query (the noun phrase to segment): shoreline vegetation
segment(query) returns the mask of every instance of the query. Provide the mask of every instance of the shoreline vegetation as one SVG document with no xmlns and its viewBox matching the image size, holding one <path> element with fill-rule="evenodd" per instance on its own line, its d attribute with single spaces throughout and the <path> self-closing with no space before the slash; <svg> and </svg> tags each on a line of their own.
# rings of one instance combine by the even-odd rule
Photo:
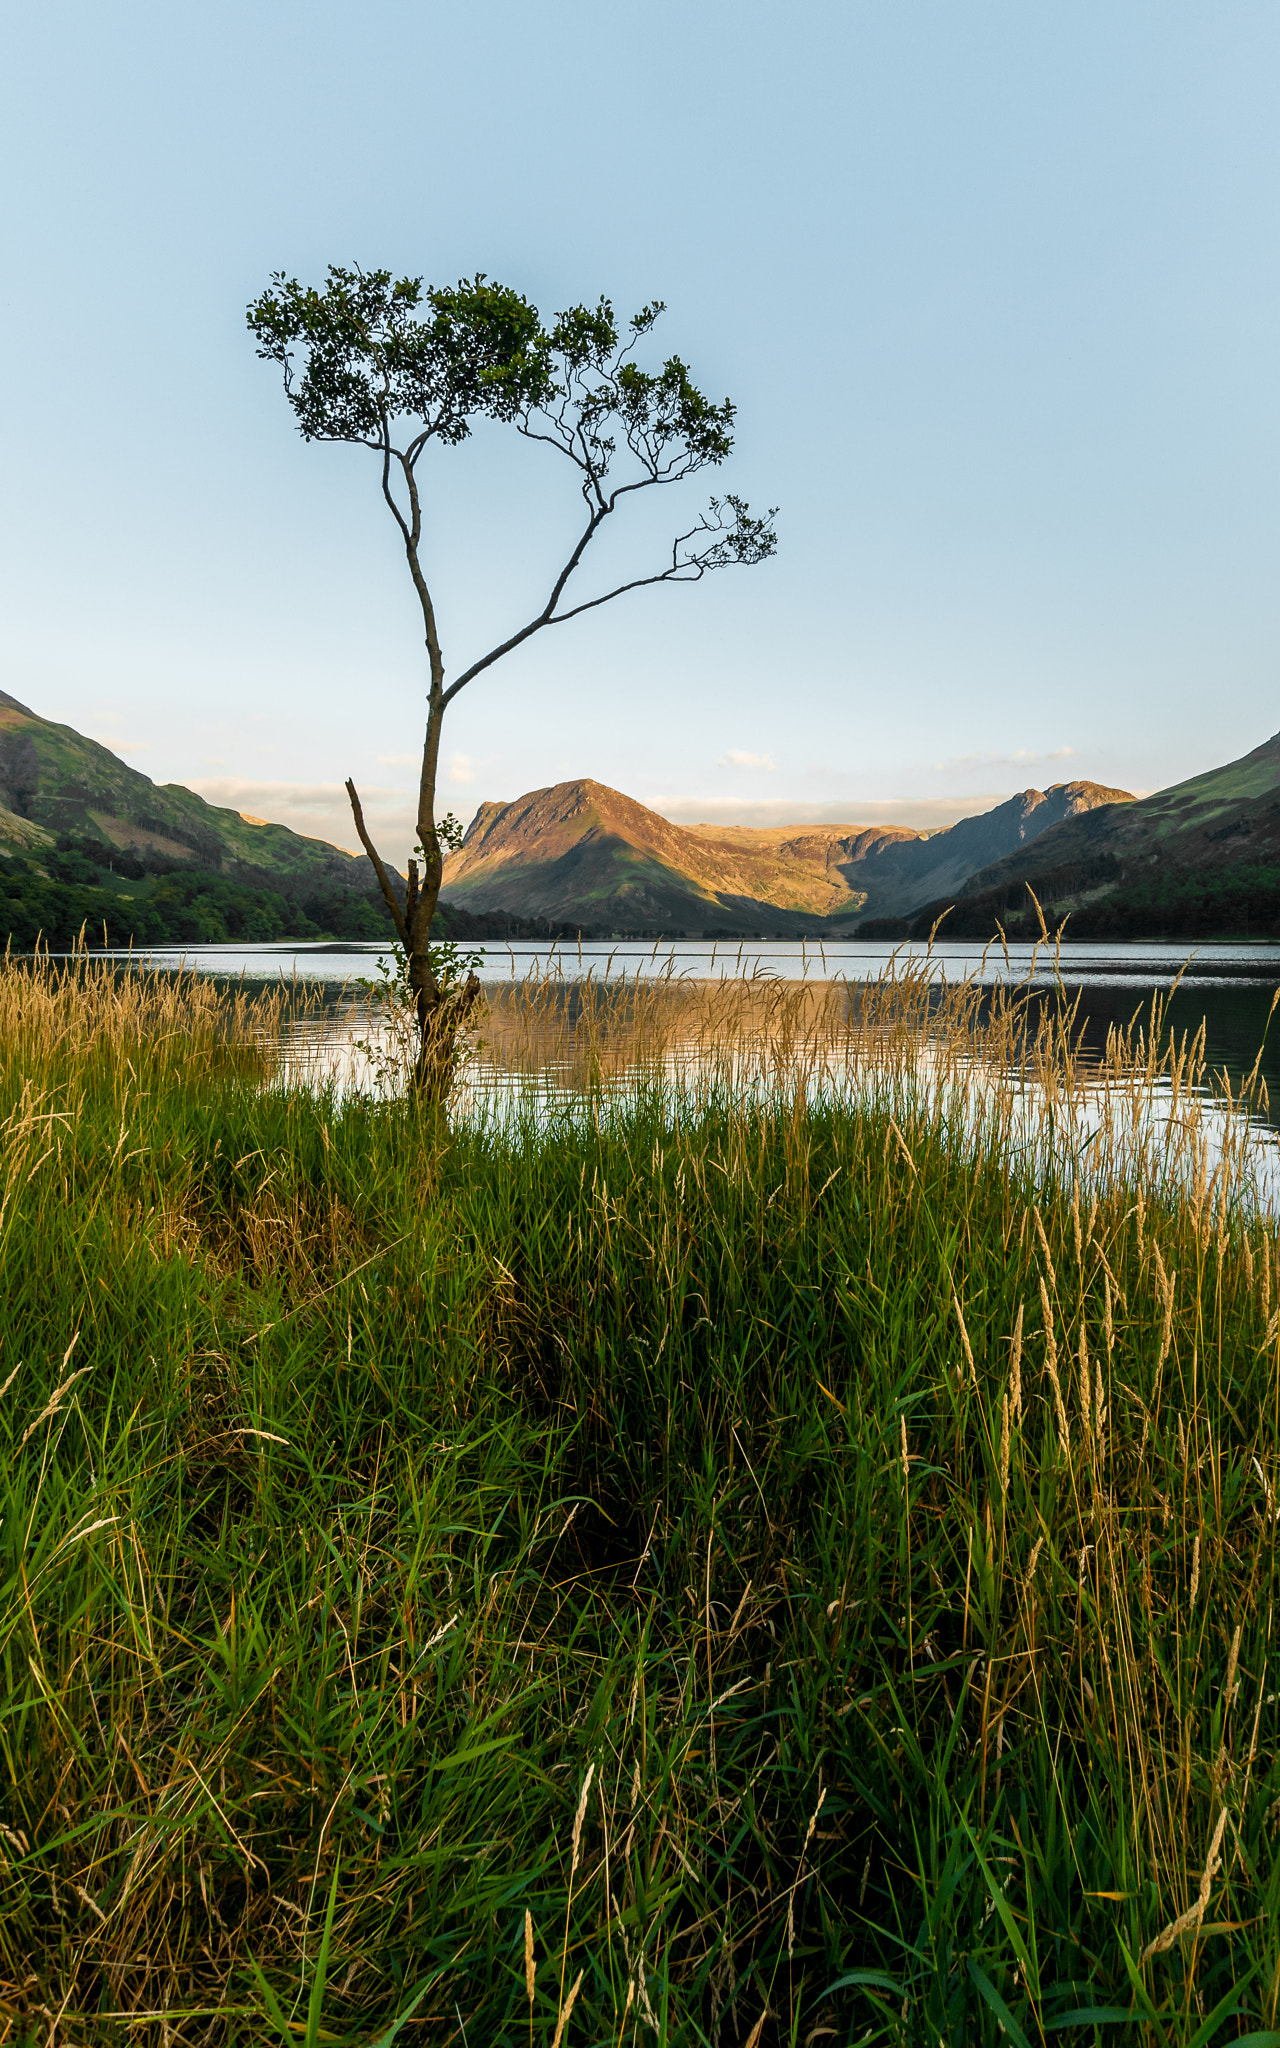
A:
<svg viewBox="0 0 1280 2048">
<path fill-rule="evenodd" d="M 1071 1014 L 903 973 L 859 990 L 779 984 L 515 985 L 490 996 L 481 1055 L 513 1085 L 489 1108 L 463 1077 L 449 1118 L 418 1102 L 288 1083 L 275 1054 L 284 1000 L 81 958 L 0 966 L 0 1431 L 0 2038 L 15 2048 L 429 2042 L 483 2044 L 896 2042 L 1195 2044 L 1280 2039 L 1280 1765 L 1273 1650 L 1280 1445 L 1280 1238 L 1254 1197 L 1260 1081 L 1206 1103 L 1202 1042 L 1169 1039 L 1159 1000 L 1084 1077 Z"/>
<path fill-rule="evenodd" d="M 944 937 L 987 940 L 1002 930 L 1012 942 L 1037 938 L 1044 919 L 1052 932 L 1063 937 L 1122 942 L 1154 939 L 1182 939 L 1213 942 L 1273 942 L 1280 934 L 1280 865 L 1239 862 L 1231 867 L 1200 874 L 1180 870 L 1122 884 L 1098 883 L 1094 875 L 1068 870 L 1044 880 L 1040 875 L 933 905 L 909 917 L 865 919 L 859 929 L 860 937 L 883 940 L 926 939 L 936 923 Z"/>
</svg>

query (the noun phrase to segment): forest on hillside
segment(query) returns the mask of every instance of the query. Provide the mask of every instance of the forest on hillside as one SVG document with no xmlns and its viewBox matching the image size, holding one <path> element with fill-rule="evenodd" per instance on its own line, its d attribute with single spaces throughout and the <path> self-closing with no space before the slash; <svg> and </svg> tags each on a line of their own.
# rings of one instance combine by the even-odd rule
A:
<svg viewBox="0 0 1280 2048">
<path fill-rule="evenodd" d="M 247 942 L 330 938 L 371 941 L 389 939 L 392 933 L 389 915 L 376 897 L 332 886 L 262 887 L 177 863 L 149 860 L 68 835 L 49 853 L 8 855 L 0 863 L 0 934 L 16 952 L 30 951 L 38 941 L 56 951 L 72 944 L 83 928 L 88 944 L 109 946 Z"/>
<path fill-rule="evenodd" d="M 940 936 L 947 939 L 992 938 L 1000 928 L 1009 938 L 1028 939 L 1039 931 L 1039 917 L 1030 892 L 1034 889 L 1050 929 L 1077 940 L 1224 940 L 1280 938 L 1280 865 L 1239 862 L 1217 869 L 1168 868 L 1119 880 L 1114 886 L 1070 908 L 1071 897 L 1097 890 L 1102 865 L 1063 867 L 1043 875 L 1020 876 L 996 888 L 933 903 L 909 918 L 863 920 L 857 935 L 863 939 L 926 938 L 938 920 Z"/>
<path fill-rule="evenodd" d="M 1070 925 L 1072 936 L 1130 938 L 1178 936 L 1192 938 L 1272 938 L 1280 936 L 1280 866 L 1238 864 L 1209 872 L 1172 869 L 1129 883 L 1073 914 Z"/>
</svg>

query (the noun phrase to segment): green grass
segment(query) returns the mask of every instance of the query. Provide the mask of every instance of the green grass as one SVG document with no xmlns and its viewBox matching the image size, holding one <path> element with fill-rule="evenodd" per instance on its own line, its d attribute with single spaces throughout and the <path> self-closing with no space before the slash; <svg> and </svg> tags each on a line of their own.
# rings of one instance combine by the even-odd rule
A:
<svg viewBox="0 0 1280 2048">
<path fill-rule="evenodd" d="M 891 1063 L 854 1106 L 787 1084 L 589 1093 L 576 1107 L 440 1126 L 406 1108 L 273 1085 L 246 1005 L 88 967 L 0 977 L 0 1386 L 0 2040 L 7 2044 L 350 2042 L 948 2043 L 1279 2040 L 1280 1918 L 1274 1836 L 1280 1800 L 1274 1665 L 1280 1286 L 1276 1234 L 1211 1183 L 1069 1186 L 1055 1129 L 913 1089 Z"/>
</svg>

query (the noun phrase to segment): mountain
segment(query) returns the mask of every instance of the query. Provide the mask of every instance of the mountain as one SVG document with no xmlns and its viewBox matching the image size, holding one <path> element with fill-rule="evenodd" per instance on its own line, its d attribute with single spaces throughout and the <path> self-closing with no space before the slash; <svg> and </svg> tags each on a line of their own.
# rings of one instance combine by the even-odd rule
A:
<svg viewBox="0 0 1280 2048">
<path fill-rule="evenodd" d="M 1043 833 L 1030 848 L 974 870 L 952 896 L 939 894 L 900 930 L 917 937 L 947 908 L 946 936 L 990 936 L 999 925 L 1011 936 L 1033 936 L 1040 924 L 1029 890 L 1034 892 L 1052 929 L 1068 918 L 1071 937 L 1280 936 L 1280 737 L 1278 733 L 1242 758 L 1139 800 L 1064 819 Z"/>
<path fill-rule="evenodd" d="M 180 784 L 157 785 L 105 748 L 67 726 L 43 718 L 0 690 L 0 849 L 38 854 L 69 838 L 82 847 L 134 856 L 148 867 L 193 867 L 247 883 L 295 890 L 302 887 L 370 892 L 372 879 L 366 859 L 227 808 L 214 806 Z"/>
<path fill-rule="evenodd" d="M 762 829 L 677 826 L 623 794 L 587 778 L 533 791 L 508 804 L 483 803 L 444 872 L 444 905 L 474 913 L 501 912 L 549 919 L 607 935 L 846 936 L 864 915 L 904 915 L 1063 820 L 1100 806 L 1131 801 L 1125 792 L 1079 782 L 1026 791 L 988 813 L 937 833 L 851 825 Z"/>
<path fill-rule="evenodd" d="M 326 843 L 207 802 L 179 785 L 158 786 L 97 743 L 0 693 L 0 942 L 24 952 L 40 944 L 60 951 L 82 938 L 91 945 L 249 942 L 324 938 L 387 941 L 392 925 L 367 862 Z"/>
<path fill-rule="evenodd" d="M 829 841 L 828 863 L 838 869 L 851 893 L 858 893 L 864 914 L 883 916 L 906 913 L 946 891 L 957 890 L 972 872 L 1031 842 L 1064 819 L 1090 813 L 1101 807 L 1131 802 L 1130 793 L 1085 781 L 1073 781 L 1044 790 L 1028 789 L 983 814 L 964 819 L 948 829 L 927 834 L 898 830 L 836 828 L 845 835 Z M 799 858 L 812 842 L 806 834 L 787 843 Z"/>
<path fill-rule="evenodd" d="M 846 885 L 823 866 L 708 839 L 673 824 L 619 792 L 586 778 L 536 790 L 508 804 L 481 804 L 458 851 L 445 862 L 444 904 L 475 912 L 500 911 L 575 922 L 586 932 L 666 933 L 751 930 L 775 936 L 796 934 L 850 899 Z"/>
</svg>

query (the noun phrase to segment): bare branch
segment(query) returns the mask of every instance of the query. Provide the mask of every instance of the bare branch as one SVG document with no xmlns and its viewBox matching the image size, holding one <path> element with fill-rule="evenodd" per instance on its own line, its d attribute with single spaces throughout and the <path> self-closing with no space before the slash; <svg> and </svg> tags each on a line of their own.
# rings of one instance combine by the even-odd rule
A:
<svg viewBox="0 0 1280 2048">
<path fill-rule="evenodd" d="M 607 504 L 592 514 L 570 557 L 556 578 L 546 605 L 534 619 L 457 678 L 442 695 L 442 709 L 474 678 L 554 620 L 555 607 L 568 582 L 580 564 L 588 545 L 611 508 Z"/>
<path fill-rule="evenodd" d="M 352 808 L 354 820 L 359 838 L 373 864 L 386 902 L 401 941 L 408 947 L 409 933 L 404 916 L 391 884 L 385 867 L 370 837 L 365 824 L 359 797 L 352 779 L 348 778 L 345 785 Z"/>
<path fill-rule="evenodd" d="M 382 489 L 385 501 L 398 525 L 407 549 L 413 546 L 413 537 L 409 526 L 403 517 L 390 485 L 390 464 L 394 451 L 391 445 L 389 435 L 385 431 L 382 446 L 383 463 L 382 468 Z"/>
<path fill-rule="evenodd" d="M 772 522 L 778 508 L 770 508 L 766 515 L 752 517 L 745 501 L 732 494 L 710 500 L 709 515 L 704 513 L 695 526 L 674 538 L 670 565 L 660 571 L 636 577 L 560 613 L 556 609 L 559 599 L 604 519 L 621 491 L 615 492 L 602 513 L 593 515 L 567 564 L 557 578 L 547 605 L 534 619 L 463 672 L 444 693 L 441 706 L 447 705 L 469 682 L 546 627 L 567 622 L 634 590 L 661 584 L 697 582 L 714 570 L 735 565 L 749 566 L 769 558 L 777 548 Z M 688 544 L 702 534 L 707 543 L 699 549 L 689 549 Z"/>
</svg>

